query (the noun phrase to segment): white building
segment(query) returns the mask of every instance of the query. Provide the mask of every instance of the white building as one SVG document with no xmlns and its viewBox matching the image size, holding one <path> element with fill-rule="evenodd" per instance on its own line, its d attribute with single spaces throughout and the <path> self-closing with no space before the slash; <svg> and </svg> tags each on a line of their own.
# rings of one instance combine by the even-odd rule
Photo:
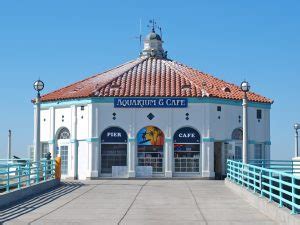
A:
<svg viewBox="0 0 300 225">
<path fill-rule="evenodd" d="M 42 96 L 41 129 L 42 152 L 50 151 L 55 157 L 58 153 L 62 158 L 62 173 L 64 177 L 77 177 L 81 179 L 93 178 L 110 176 L 115 177 L 147 177 L 152 176 L 173 177 L 178 176 L 219 177 L 225 174 L 225 158 L 241 159 L 242 143 L 242 102 L 243 94 L 239 87 L 171 60 L 167 58 L 167 53 L 163 50 L 161 37 L 153 31 L 144 39 L 144 49 L 139 58 L 116 67 L 48 94 Z M 248 159 L 270 159 L 270 108 L 273 101 L 251 92 L 247 94 L 249 99 L 249 144 Z"/>
</svg>

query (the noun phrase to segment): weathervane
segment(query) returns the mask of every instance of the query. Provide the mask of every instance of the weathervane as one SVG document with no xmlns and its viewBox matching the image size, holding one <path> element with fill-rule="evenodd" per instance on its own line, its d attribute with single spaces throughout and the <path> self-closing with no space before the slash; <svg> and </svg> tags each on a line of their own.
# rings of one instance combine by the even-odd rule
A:
<svg viewBox="0 0 300 225">
<path fill-rule="evenodd" d="M 148 23 L 147 27 L 152 29 L 152 32 L 155 32 L 156 27 L 160 32 L 161 39 L 162 37 L 162 31 L 161 27 L 157 25 L 156 21 L 153 19 L 151 20 L 149 20 L 149 25 Z"/>
</svg>

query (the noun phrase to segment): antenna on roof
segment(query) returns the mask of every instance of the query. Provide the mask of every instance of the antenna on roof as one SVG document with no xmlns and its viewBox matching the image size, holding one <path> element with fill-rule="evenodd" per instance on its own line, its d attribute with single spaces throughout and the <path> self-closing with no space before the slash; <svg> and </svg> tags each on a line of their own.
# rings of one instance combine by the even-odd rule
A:
<svg viewBox="0 0 300 225">
<path fill-rule="evenodd" d="M 142 45 L 142 20 L 140 17 L 139 30 L 139 45 L 140 51 L 141 53 Z"/>
<path fill-rule="evenodd" d="M 142 47 L 142 20 L 140 17 L 139 26 L 139 35 L 138 36 L 134 36 L 134 38 L 139 40 L 139 52 L 141 55 Z"/>
</svg>

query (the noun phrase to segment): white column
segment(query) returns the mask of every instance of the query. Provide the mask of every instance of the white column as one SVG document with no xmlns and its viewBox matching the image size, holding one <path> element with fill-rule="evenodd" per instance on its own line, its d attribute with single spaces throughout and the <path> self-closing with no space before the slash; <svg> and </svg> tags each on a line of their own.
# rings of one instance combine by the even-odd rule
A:
<svg viewBox="0 0 300 225">
<path fill-rule="evenodd" d="M 165 139 L 165 158 L 164 156 L 165 160 L 165 177 L 172 177 L 172 163 L 173 159 L 172 155 L 173 157 L 172 151 L 173 153 L 172 148 L 172 139 L 173 138 L 169 137 Z"/>
<path fill-rule="evenodd" d="M 54 107 L 50 107 L 49 109 L 50 115 L 50 127 L 49 140 L 48 144 L 49 142 L 49 151 L 51 154 L 53 159 L 56 158 L 55 141 L 56 137 L 55 139 L 55 111 Z"/>
<path fill-rule="evenodd" d="M 129 125 L 128 140 L 128 177 L 131 178 L 136 177 L 136 164 L 137 152 L 136 139 L 135 126 L 136 112 L 136 108 L 134 111 L 133 109 L 131 115 L 129 122 L 128 120 Z"/>
<path fill-rule="evenodd" d="M 215 142 L 206 140 L 202 144 L 202 176 L 204 177 L 208 177 L 212 178 L 215 176 L 214 167 L 214 143 Z"/>
<path fill-rule="evenodd" d="M 247 115 L 248 117 L 247 109 L 248 105 L 247 100 L 247 95 L 245 91 L 243 101 L 242 107 L 243 105 L 243 163 L 247 164 L 248 160 L 247 155 L 248 157 L 248 120 Z"/>
<path fill-rule="evenodd" d="M 38 95 L 35 102 L 34 113 L 34 161 L 39 162 L 40 160 L 40 100 L 39 93 Z"/>
<path fill-rule="evenodd" d="M 72 105 L 71 108 L 71 146 L 72 159 L 74 159 L 70 162 L 74 165 L 72 167 L 73 169 L 73 175 L 74 179 L 78 179 L 78 150 L 77 131 L 77 109 L 75 105 Z"/>
<path fill-rule="evenodd" d="M 136 175 L 135 169 L 136 165 L 136 142 L 134 137 L 130 137 L 129 135 L 128 142 L 128 177 L 131 178 L 135 177 Z"/>
<path fill-rule="evenodd" d="M 89 113 L 88 120 L 88 168 L 87 177 L 90 178 L 94 177 L 98 177 L 98 170 L 95 168 L 98 168 L 96 164 L 95 166 L 95 156 L 97 159 L 97 151 L 99 143 L 99 139 L 96 135 L 96 131 L 95 126 L 96 128 L 95 110 L 95 106 L 93 103 L 89 103 L 91 104 L 88 104 L 88 115 Z"/>
</svg>

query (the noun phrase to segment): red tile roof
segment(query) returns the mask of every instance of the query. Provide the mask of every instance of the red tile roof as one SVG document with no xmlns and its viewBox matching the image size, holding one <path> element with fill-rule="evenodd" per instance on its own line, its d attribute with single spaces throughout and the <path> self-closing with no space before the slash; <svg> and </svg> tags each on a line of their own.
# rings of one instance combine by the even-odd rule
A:
<svg viewBox="0 0 300 225">
<path fill-rule="evenodd" d="M 101 73 L 42 96 L 42 101 L 53 101 L 69 99 L 74 99 L 92 97 L 199 97 L 209 97 L 226 99 L 241 100 L 243 97 L 243 93 L 238 86 L 216 78 L 210 75 L 196 70 L 174 61 L 163 59 L 147 57 L 137 59 L 121 65 L 105 72 Z M 265 103 L 273 103 L 273 101 L 257 94 L 249 92 L 248 97 L 250 101 Z"/>
</svg>

